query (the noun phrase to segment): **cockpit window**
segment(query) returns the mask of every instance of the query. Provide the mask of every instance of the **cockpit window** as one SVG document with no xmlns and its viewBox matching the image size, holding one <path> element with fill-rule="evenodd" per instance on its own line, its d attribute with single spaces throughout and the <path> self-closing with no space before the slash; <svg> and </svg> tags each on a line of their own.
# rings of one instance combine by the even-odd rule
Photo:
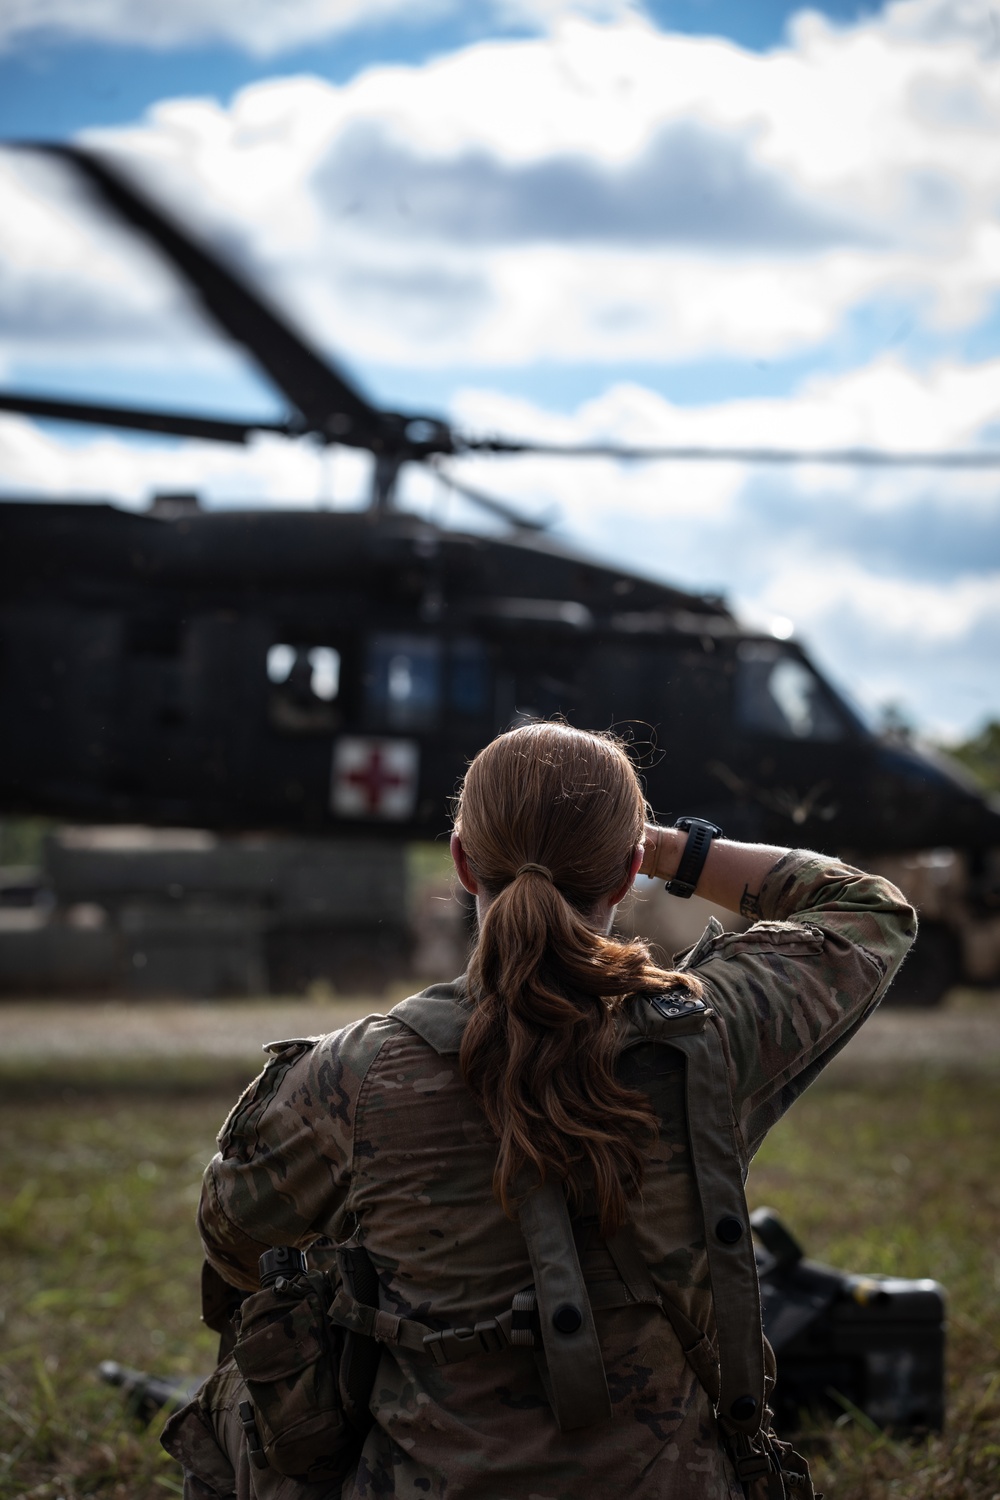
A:
<svg viewBox="0 0 1000 1500">
<path fill-rule="evenodd" d="M 779 645 L 766 642 L 745 642 L 739 647 L 736 689 L 736 715 L 738 723 L 748 730 L 789 739 L 833 742 L 844 738 L 846 730 L 845 720 L 830 692 L 818 676 L 802 660 Z"/>
</svg>

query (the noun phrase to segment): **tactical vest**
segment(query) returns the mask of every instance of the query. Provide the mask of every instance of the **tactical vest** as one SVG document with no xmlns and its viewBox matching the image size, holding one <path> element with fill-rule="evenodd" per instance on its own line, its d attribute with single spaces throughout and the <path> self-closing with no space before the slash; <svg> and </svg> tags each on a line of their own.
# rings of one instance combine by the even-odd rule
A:
<svg viewBox="0 0 1000 1500">
<path fill-rule="evenodd" d="M 345 1267 L 326 1312 L 332 1326 L 349 1337 L 340 1377 L 341 1397 L 348 1410 L 367 1406 L 367 1394 L 342 1372 L 352 1362 L 371 1386 L 377 1361 L 359 1354 L 359 1340 L 370 1352 L 380 1344 L 405 1348 L 444 1365 L 511 1347 L 534 1351 L 556 1421 L 563 1432 L 597 1425 L 612 1418 L 611 1403 L 593 1309 L 652 1304 L 671 1322 L 689 1364 L 712 1402 L 726 1446 L 747 1496 L 757 1500 L 813 1496 L 806 1464 L 771 1434 L 766 1399 L 774 1362 L 762 1334 L 757 1273 L 722 1040 L 704 1001 L 678 990 L 633 1001 L 623 1049 L 650 1043 L 672 1047 L 683 1055 L 689 1145 L 704 1231 L 716 1323 L 716 1347 L 676 1304 L 658 1291 L 628 1223 L 606 1243 L 621 1280 L 586 1285 L 562 1184 L 550 1178 L 539 1187 L 524 1183 L 518 1215 L 532 1270 L 533 1285 L 515 1296 L 510 1310 L 467 1326 L 430 1332 L 425 1323 L 386 1312 L 357 1285 L 356 1268 Z M 438 992 L 405 999 L 389 1013 L 442 1057 L 458 1055 L 470 1011 L 457 1000 Z"/>
</svg>

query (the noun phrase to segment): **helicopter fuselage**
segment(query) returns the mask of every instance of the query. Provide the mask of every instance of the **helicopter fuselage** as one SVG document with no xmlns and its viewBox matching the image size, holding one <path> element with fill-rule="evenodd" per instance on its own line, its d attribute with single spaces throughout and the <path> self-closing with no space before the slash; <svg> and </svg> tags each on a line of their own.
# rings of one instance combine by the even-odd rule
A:
<svg viewBox="0 0 1000 1500">
<path fill-rule="evenodd" d="M 626 733 L 659 818 L 694 812 L 714 819 L 735 836 L 824 848 L 890 851 L 943 845 L 972 849 L 1000 844 L 1000 819 L 958 773 L 905 744 L 886 744 L 867 728 L 793 642 L 744 629 L 720 600 L 671 588 L 573 554 L 545 538 L 496 538 L 445 531 L 399 513 L 182 509 L 170 519 L 97 505 L 1 503 L 0 807 L 78 819 L 413 839 L 434 837 L 446 829 L 449 803 L 469 758 L 497 732 L 525 717 L 563 715 L 571 724 Z"/>
</svg>

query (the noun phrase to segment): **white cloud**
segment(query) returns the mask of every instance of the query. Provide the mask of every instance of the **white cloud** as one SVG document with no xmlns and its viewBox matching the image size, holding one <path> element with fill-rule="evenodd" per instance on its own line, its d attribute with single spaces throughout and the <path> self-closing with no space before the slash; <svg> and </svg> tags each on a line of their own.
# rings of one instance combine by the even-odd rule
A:
<svg viewBox="0 0 1000 1500">
<path fill-rule="evenodd" d="M 478 433 L 496 432 L 548 442 L 603 441 L 652 446 L 657 444 L 818 449 L 868 447 L 915 451 L 975 449 L 982 432 L 1000 417 L 1000 358 L 974 365 L 945 361 L 923 374 L 908 368 L 897 355 L 884 355 L 867 366 L 841 374 L 813 374 L 790 396 L 736 400 L 681 406 L 637 385 L 618 385 L 582 405 L 571 417 L 555 416 L 525 402 L 484 390 L 467 390 L 457 395 L 453 410 L 462 428 Z M 901 504 L 928 481 L 920 469 L 867 472 L 863 484 L 882 509 L 896 496 Z M 996 504 L 996 474 L 954 471 L 936 482 Z M 856 468 L 824 468 L 824 492 L 846 481 L 856 493 L 860 482 Z M 804 492 L 814 486 L 814 470 L 796 470 Z M 522 460 L 539 466 L 547 460 Z"/>
<path fill-rule="evenodd" d="M 1000 53 L 1000 23 L 995 6 L 988 0 L 898 0 L 887 7 L 885 22 L 889 34 L 907 38 L 913 37 L 932 42 L 950 42 L 958 39 L 971 42 L 987 57 L 996 58 Z"/>
<path fill-rule="evenodd" d="M 143 126 L 95 138 L 118 152 L 204 232 L 269 283 L 319 339 L 349 357 L 420 367 L 558 360 L 686 360 L 705 356 L 774 358 L 816 348 L 833 338 L 852 311 L 890 297 L 918 328 L 968 328 L 993 304 L 1000 247 L 1000 69 L 984 67 L 975 40 L 958 28 L 944 40 L 904 31 L 891 14 L 845 29 L 801 17 L 788 46 L 762 56 L 720 40 L 664 34 L 632 15 L 614 25 L 567 21 L 541 39 L 480 43 L 418 67 L 373 67 L 339 89 L 318 79 L 280 79 L 246 88 L 227 109 L 204 100 L 159 105 Z M 6 215 L 0 223 L 0 261 L 17 281 Z M 88 291 L 94 278 L 82 258 L 75 280 Z M 57 274 L 43 259 L 36 276 Z"/>
<path fill-rule="evenodd" d="M 143 507 L 158 493 L 195 493 L 213 504 L 279 502 L 308 506 L 329 504 L 336 495 L 338 503 L 352 506 L 367 500 L 371 463 L 368 455 L 342 449 L 323 451 L 306 442 L 297 443 L 262 435 L 246 448 L 190 441 L 181 443 L 131 442 L 112 436 L 88 435 L 73 443 L 16 416 L 0 416 L 0 493 L 11 498 L 102 500 Z"/>
<path fill-rule="evenodd" d="M 869 640 L 878 636 L 883 654 L 896 657 L 904 646 L 908 655 L 920 655 L 929 648 L 955 645 L 981 626 L 986 626 L 1000 639 L 1000 567 L 984 574 L 967 574 L 935 584 L 909 578 L 887 578 L 867 572 L 856 559 L 827 559 L 822 569 L 785 568 L 761 596 L 761 603 L 780 608 L 796 620 L 804 635 L 837 618 L 841 629 L 861 630 Z"/>
<path fill-rule="evenodd" d="M 121 332 L 150 339 L 168 330 L 183 304 L 172 281 L 157 258 L 139 245 L 133 246 L 96 214 L 77 184 L 55 164 L 35 154 L 0 153 L 0 200 L 3 204 L 0 271 L 0 315 L 5 339 L 27 336 L 49 340 L 113 339 Z"/>
<path fill-rule="evenodd" d="M 860 557 L 832 556 L 817 566 L 817 558 L 782 557 L 765 589 L 752 602 L 759 611 L 778 607 L 795 619 L 797 631 L 811 645 L 818 657 L 869 711 L 895 702 L 938 739 L 960 739 L 989 716 L 996 717 L 998 705 L 997 661 L 1000 657 L 1000 568 L 932 582 L 900 577 L 891 578 L 866 570 Z"/>
<path fill-rule="evenodd" d="M 371 68 L 340 89 L 315 78 L 271 81 L 245 89 L 227 109 L 207 101 L 176 101 L 156 107 L 145 126 L 99 136 L 228 254 L 268 282 L 321 341 L 351 357 L 418 367 L 559 360 L 691 359 L 706 356 L 774 358 L 823 345 L 853 310 L 889 296 L 921 327 L 971 326 L 995 300 L 1000 238 L 1000 69 L 983 67 L 975 40 L 959 26 L 932 41 L 898 19 L 904 6 L 856 27 L 834 28 L 817 17 L 800 18 L 789 46 L 761 57 L 720 40 L 666 35 L 634 17 L 611 26 L 572 21 L 542 39 L 481 43 L 419 67 Z M 0 166 L 0 317 L 26 354 L 47 340 L 99 342 L 149 343 L 151 317 L 174 331 L 178 301 L 153 259 L 79 211 L 79 195 L 29 201 L 26 167 Z"/>
</svg>

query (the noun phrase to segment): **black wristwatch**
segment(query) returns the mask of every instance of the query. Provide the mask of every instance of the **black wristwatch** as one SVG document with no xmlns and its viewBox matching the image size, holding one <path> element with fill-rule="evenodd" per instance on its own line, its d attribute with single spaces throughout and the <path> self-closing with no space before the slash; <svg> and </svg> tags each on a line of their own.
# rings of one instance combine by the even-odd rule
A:
<svg viewBox="0 0 1000 1500">
<path fill-rule="evenodd" d="M 675 876 L 665 882 L 665 889 L 669 894 L 686 899 L 693 895 L 702 872 L 713 839 L 723 836 L 723 830 L 707 820 L 695 817 L 681 817 L 674 822 L 674 828 L 688 831 L 688 837 Z"/>
</svg>

